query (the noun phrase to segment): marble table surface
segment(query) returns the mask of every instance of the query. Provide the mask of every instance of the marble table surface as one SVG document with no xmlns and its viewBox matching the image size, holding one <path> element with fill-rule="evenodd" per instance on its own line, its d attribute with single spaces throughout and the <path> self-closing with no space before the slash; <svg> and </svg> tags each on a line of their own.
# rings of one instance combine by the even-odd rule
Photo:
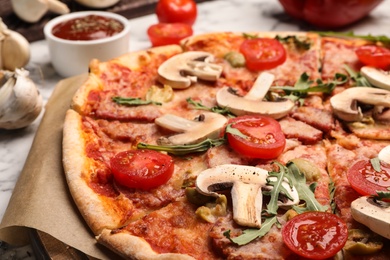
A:
<svg viewBox="0 0 390 260">
<path fill-rule="evenodd" d="M 222 1 L 211 1 L 198 4 L 198 17 L 194 27 L 194 34 L 216 31 L 307 31 L 316 29 L 305 23 L 297 21 L 284 14 L 282 7 L 277 0 L 226 0 Z M 0 221 L 3 216 L 18 178 L 22 170 L 37 129 L 44 112 L 44 110 L 35 122 L 24 129 L 8 131 L 0 129 Z M 47 44 L 44 40 L 31 43 L 32 58 L 26 68 L 30 72 L 30 76 L 38 87 L 46 103 L 52 92 L 58 82 L 62 79 L 54 70 L 51 64 Z M 361 34 L 385 35 L 390 36 L 390 1 L 384 1 L 384 3 L 372 12 L 370 16 L 348 28 L 344 28 L 343 32 L 352 30 L 356 33 Z M 149 26 L 157 22 L 156 16 L 153 14 L 130 20 L 131 28 L 131 40 L 129 46 L 129 52 L 150 47 L 150 43 L 147 36 L 146 31 Z"/>
</svg>

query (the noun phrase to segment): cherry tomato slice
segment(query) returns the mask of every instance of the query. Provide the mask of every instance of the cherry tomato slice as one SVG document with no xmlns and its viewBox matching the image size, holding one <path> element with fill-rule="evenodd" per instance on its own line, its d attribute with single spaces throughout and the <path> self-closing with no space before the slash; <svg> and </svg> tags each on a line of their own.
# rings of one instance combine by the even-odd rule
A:
<svg viewBox="0 0 390 260">
<path fill-rule="evenodd" d="M 179 44 L 181 40 L 192 35 L 193 31 L 190 25 L 182 23 L 161 23 L 150 26 L 147 31 L 149 38 L 153 46 L 159 46 L 173 44 Z"/>
<path fill-rule="evenodd" d="M 340 251 L 347 241 L 348 235 L 347 227 L 344 221 L 336 215 L 327 212 L 309 211 L 298 215 L 294 217 L 285 224 L 282 229 L 282 234 L 284 242 L 293 252 L 301 256 L 311 259 L 325 259 L 336 255 L 338 251 Z"/>
<path fill-rule="evenodd" d="M 156 14 L 160 23 L 185 23 L 191 25 L 193 25 L 196 19 L 197 15 L 197 6 L 194 0 L 159 0 L 156 7 Z"/>
<path fill-rule="evenodd" d="M 390 50 L 384 47 L 372 45 L 367 45 L 357 48 L 355 52 L 361 62 L 366 65 L 386 70 L 390 68 Z"/>
<path fill-rule="evenodd" d="M 370 160 L 360 160 L 353 164 L 349 169 L 347 173 L 347 178 L 351 186 L 355 190 L 360 194 L 365 196 L 368 195 L 376 195 L 378 191 L 389 191 L 388 189 L 390 186 L 390 165 L 385 163 L 381 162 L 381 172 L 376 172 L 371 163 Z"/>
<path fill-rule="evenodd" d="M 242 43 L 240 47 L 240 51 L 244 56 L 246 60 L 246 67 L 251 70 L 268 70 L 276 67 L 284 63 L 286 59 L 286 51 L 284 47 L 278 40 L 269 38 L 258 38 L 254 39 L 250 39 L 246 40 Z"/>
<path fill-rule="evenodd" d="M 110 162 L 114 178 L 118 183 L 126 187 L 147 190 L 154 188 L 166 183 L 172 176 L 174 169 L 174 164 L 172 158 L 168 155 L 152 150 L 130 150 L 128 151 L 120 152 L 113 157 Z"/>
<path fill-rule="evenodd" d="M 229 145 L 237 152 L 247 157 L 253 158 L 270 159 L 275 158 L 283 152 L 286 143 L 284 134 L 281 129 L 279 122 L 270 117 L 255 115 L 242 116 L 234 118 L 229 121 L 230 126 L 238 130 L 247 137 L 246 139 L 240 136 L 230 133 L 226 133 Z"/>
</svg>

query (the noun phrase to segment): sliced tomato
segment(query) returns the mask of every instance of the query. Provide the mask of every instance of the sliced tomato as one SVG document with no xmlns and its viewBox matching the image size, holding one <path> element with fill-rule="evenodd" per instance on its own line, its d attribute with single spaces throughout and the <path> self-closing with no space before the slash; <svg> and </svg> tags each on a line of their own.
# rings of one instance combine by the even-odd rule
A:
<svg viewBox="0 0 390 260">
<path fill-rule="evenodd" d="M 191 25 L 193 25 L 196 19 L 197 15 L 197 6 L 195 0 L 159 0 L 156 7 L 156 14 L 160 23 L 185 23 Z"/>
<path fill-rule="evenodd" d="M 172 176 L 174 169 L 173 159 L 168 155 L 152 150 L 129 150 L 117 154 L 110 160 L 111 168 L 115 181 L 126 187 L 147 190 L 154 188 L 166 183 Z"/>
<path fill-rule="evenodd" d="M 251 158 L 271 159 L 275 158 L 283 152 L 286 143 L 284 134 L 278 121 L 270 117 L 255 115 L 249 115 L 247 116 L 242 116 L 230 119 L 229 123 L 231 128 L 236 129 L 246 136 L 246 138 L 229 132 L 226 134 L 229 145 L 238 153 Z"/>
<path fill-rule="evenodd" d="M 152 25 L 148 28 L 147 33 L 152 44 L 152 46 L 159 46 L 173 44 L 179 44 L 181 40 L 192 35 L 193 31 L 190 25 L 182 23 L 160 23 Z"/>
<path fill-rule="evenodd" d="M 365 196 L 368 195 L 376 195 L 378 191 L 389 191 L 390 185 L 390 165 L 383 162 L 381 162 L 381 171 L 379 172 L 375 171 L 370 161 L 371 160 L 360 160 L 353 164 L 349 169 L 347 173 L 347 177 L 349 182 L 353 189 L 357 191 L 360 194 Z"/>
<path fill-rule="evenodd" d="M 355 52 L 358 57 L 359 60 L 365 65 L 366 65 L 386 70 L 390 69 L 390 50 L 384 47 L 373 45 L 367 45 L 357 48 Z"/>
<path fill-rule="evenodd" d="M 282 234 L 284 242 L 294 253 L 309 259 L 324 259 L 329 258 L 337 254 L 342 249 L 346 242 L 348 237 L 348 232 L 347 227 L 344 221 L 336 215 L 327 212 L 309 211 L 298 215 L 294 217 L 285 224 L 282 229 Z"/>
<path fill-rule="evenodd" d="M 278 40 L 270 38 L 258 38 L 254 39 L 250 39 L 246 40 L 242 43 L 240 47 L 240 51 L 244 56 L 246 60 L 246 67 L 251 70 L 268 70 L 276 67 L 284 63 L 286 59 L 286 51 L 284 47 Z"/>
</svg>

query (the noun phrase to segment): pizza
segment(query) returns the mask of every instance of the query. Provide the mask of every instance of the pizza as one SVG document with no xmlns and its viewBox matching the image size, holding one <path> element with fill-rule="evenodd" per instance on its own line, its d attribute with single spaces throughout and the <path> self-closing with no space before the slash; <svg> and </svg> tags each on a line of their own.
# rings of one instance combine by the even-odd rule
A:
<svg viewBox="0 0 390 260">
<path fill-rule="evenodd" d="M 389 254 L 390 222 L 388 202 L 390 182 L 389 150 L 390 146 L 390 85 L 383 80 L 385 65 L 377 64 L 387 49 L 375 42 L 365 39 L 339 38 L 306 32 L 215 32 L 188 37 L 178 45 L 168 45 L 130 53 L 105 62 L 91 60 L 88 79 L 77 91 L 66 114 L 63 132 L 63 163 L 69 190 L 78 209 L 100 244 L 129 259 L 298 259 L 303 258 L 322 259 L 336 257 L 367 259 L 387 259 Z M 380 53 L 379 58 L 374 56 L 374 52 Z"/>
</svg>

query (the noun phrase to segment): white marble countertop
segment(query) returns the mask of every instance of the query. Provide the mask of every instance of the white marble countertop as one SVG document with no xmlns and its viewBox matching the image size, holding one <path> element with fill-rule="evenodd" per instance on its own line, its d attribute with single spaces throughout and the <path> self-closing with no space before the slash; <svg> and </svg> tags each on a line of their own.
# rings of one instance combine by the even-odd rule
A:
<svg viewBox="0 0 390 260">
<path fill-rule="evenodd" d="M 262 0 L 226 0 L 224 1 L 214 1 L 198 4 L 198 17 L 194 27 L 194 34 L 216 31 L 305 31 L 315 29 L 304 23 L 296 21 L 284 14 L 281 6 L 278 1 Z M 44 112 L 39 117 L 32 125 L 24 129 L 10 131 L 0 130 L 0 220 L 2 219 L 17 180 L 22 170 L 37 129 Z M 56 74 L 51 64 L 46 41 L 39 41 L 31 44 L 32 57 L 26 69 L 30 71 L 30 76 L 36 84 L 46 103 L 49 98 L 55 86 L 62 78 Z M 347 31 L 352 30 L 356 33 L 361 34 L 386 35 L 390 36 L 390 1 L 384 1 L 384 3 L 372 12 L 370 16 L 351 27 L 343 29 Z M 131 38 L 129 50 L 133 51 L 150 47 L 150 43 L 146 33 L 147 28 L 152 24 L 157 22 L 157 17 L 153 14 L 130 20 L 131 28 Z"/>
</svg>

